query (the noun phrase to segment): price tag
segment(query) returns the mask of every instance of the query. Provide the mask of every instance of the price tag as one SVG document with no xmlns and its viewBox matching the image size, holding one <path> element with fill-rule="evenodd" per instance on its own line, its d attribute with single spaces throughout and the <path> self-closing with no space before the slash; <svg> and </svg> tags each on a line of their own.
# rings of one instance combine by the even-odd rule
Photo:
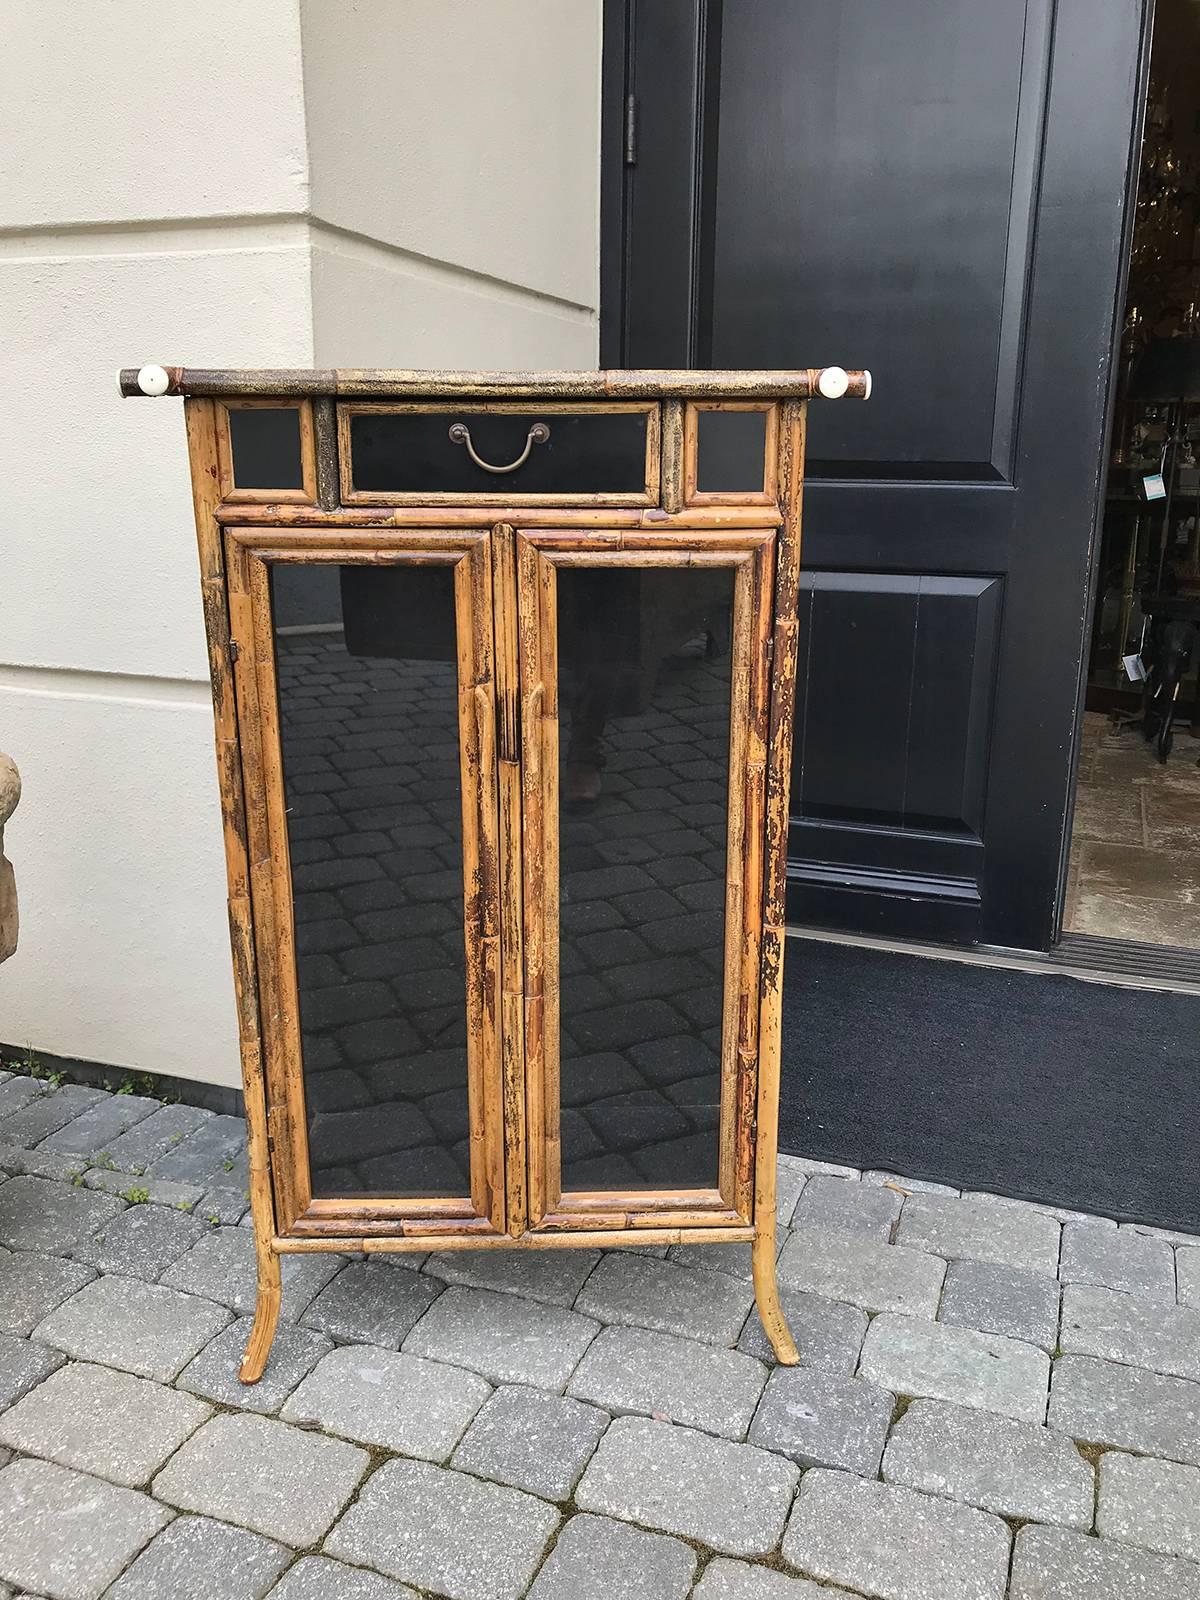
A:
<svg viewBox="0 0 1200 1600">
<path fill-rule="evenodd" d="M 1143 492 L 1147 501 L 1152 501 L 1164 499 L 1166 495 L 1165 483 L 1161 472 L 1144 475 L 1142 481 Z"/>
<path fill-rule="evenodd" d="M 1147 675 L 1140 653 L 1129 655 L 1122 657 L 1124 668 L 1131 682 L 1145 682 Z"/>
</svg>

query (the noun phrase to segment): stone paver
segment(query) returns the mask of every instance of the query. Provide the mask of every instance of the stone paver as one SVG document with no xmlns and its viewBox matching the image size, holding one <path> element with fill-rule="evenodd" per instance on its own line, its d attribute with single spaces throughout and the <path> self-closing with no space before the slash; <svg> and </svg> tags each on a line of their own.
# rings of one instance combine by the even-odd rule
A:
<svg viewBox="0 0 1200 1600">
<path fill-rule="evenodd" d="M 1044 1351 L 1018 1341 L 889 1313 L 876 1318 L 867 1332 L 859 1370 L 862 1376 L 897 1393 L 934 1398 L 1034 1422 L 1044 1421 L 1050 1361 Z"/>
<path fill-rule="evenodd" d="M 751 1285 L 720 1271 L 683 1266 L 627 1251 L 607 1254 L 588 1278 L 576 1301 L 576 1308 L 604 1322 L 639 1326 L 719 1345 L 732 1345 L 737 1338 L 754 1298 Z"/>
<path fill-rule="evenodd" d="M 116 1367 L 159 1382 L 170 1382 L 210 1339 L 228 1323 L 231 1315 L 222 1305 L 158 1285 L 144 1284 L 137 1280 L 110 1276 L 94 1279 L 44 1319 L 35 1330 L 35 1337 L 76 1359 Z"/>
<path fill-rule="evenodd" d="M 1102 1287 L 1070 1283 L 1064 1287 L 1060 1345 L 1062 1352 L 1089 1355 L 1200 1381 L 1200 1310 L 1172 1306 Z"/>
<path fill-rule="evenodd" d="M 474 1373 L 445 1366 L 412 1354 L 363 1346 L 345 1346 L 326 1354 L 288 1399 L 281 1413 L 284 1421 L 314 1426 L 350 1439 L 427 1460 L 445 1462 L 473 1417 L 492 1392 L 489 1384 Z"/>
<path fill-rule="evenodd" d="M 916 1399 L 895 1426 L 883 1458 L 883 1477 L 887 1482 L 968 1503 L 1003 1516 L 1089 1529 L 1092 1521 L 1095 1491 L 1093 1471 L 1070 1440 L 1043 1427 L 932 1400 Z"/>
<path fill-rule="evenodd" d="M 1200 1468 L 1110 1451 L 1101 1456 L 1095 1524 L 1100 1535 L 1156 1552 L 1200 1561 Z"/>
<path fill-rule="evenodd" d="M 798 1478 L 798 1470 L 780 1457 L 750 1445 L 736 1444 L 671 1424 L 632 1417 L 616 1418 L 603 1438 L 575 1493 L 579 1508 L 633 1521 L 657 1530 L 697 1540 L 722 1553 L 747 1556 L 767 1554 L 777 1545 Z"/>
<path fill-rule="evenodd" d="M 234 1320 L 183 1369 L 177 1380 L 177 1386 L 223 1405 L 261 1413 L 275 1413 L 299 1382 L 332 1347 L 329 1337 L 295 1324 L 280 1323 L 263 1376 L 253 1385 L 243 1385 L 237 1375 L 253 1323 L 252 1317 Z"/>
<path fill-rule="evenodd" d="M 610 1420 L 608 1414 L 592 1405 L 536 1389 L 508 1385 L 495 1391 L 482 1407 L 455 1450 L 451 1463 L 454 1467 L 520 1489 L 548 1500 L 561 1501 L 568 1499 Z"/>
<path fill-rule="evenodd" d="M 392 1460 L 378 1469 L 326 1540 L 325 1551 L 346 1561 L 373 1566 L 389 1576 L 454 1600 L 515 1600 L 525 1592 L 560 1519 L 556 1509 L 527 1494 L 422 1462 Z"/>
<path fill-rule="evenodd" d="M 695 1553 L 679 1540 L 664 1535 L 646 1532 L 607 1518 L 579 1514 L 567 1523 L 529 1593 L 529 1600 L 684 1600 L 690 1592 L 696 1565 Z"/>
<path fill-rule="evenodd" d="M 26 1105 L 35 1100 L 47 1092 L 48 1087 L 44 1082 L 22 1074 L 13 1075 L 9 1074 L 0 1085 L 0 1119 L 7 1119 Z"/>
<path fill-rule="evenodd" d="M 809 1575 L 889 1600 L 999 1600 L 1005 1592 L 1011 1538 L 1007 1525 L 989 1513 L 846 1474 L 816 1469 L 806 1474 L 783 1541 L 784 1560 Z"/>
<path fill-rule="evenodd" d="M 749 1442 L 784 1453 L 802 1465 L 835 1467 L 869 1476 L 876 1475 L 895 1404 L 894 1394 L 856 1378 L 840 1378 L 795 1367 L 777 1369 L 771 1376 L 749 1432 Z"/>
<path fill-rule="evenodd" d="M 706 1567 L 700 1582 L 694 1590 L 694 1600 L 840 1600 L 847 1592 L 799 1577 L 792 1577 L 773 1569 L 717 1556 Z"/>
<path fill-rule="evenodd" d="M 0 1331 L 27 1336 L 48 1313 L 92 1279 L 95 1275 L 89 1267 L 54 1256 L 44 1256 L 24 1251 L 0 1252 Z"/>
<path fill-rule="evenodd" d="M 797 1229 L 814 1226 L 864 1233 L 888 1243 L 900 1214 L 903 1198 L 896 1190 L 863 1184 L 849 1179 L 818 1175 L 810 1178 L 795 1210 L 791 1225 Z"/>
<path fill-rule="evenodd" d="M 1010 1591 L 1011 1600 L 1200 1600 L 1200 1567 L 1190 1563 L 1132 1549 L 1110 1540 L 1093 1538 L 1068 1530 L 1030 1525 L 1020 1530 L 1015 1541 Z"/>
<path fill-rule="evenodd" d="M 340 1342 L 368 1343 L 396 1349 L 441 1292 L 441 1285 L 419 1273 L 399 1273 L 386 1263 L 363 1261 L 348 1264 L 314 1299 L 302 1316 L 303 1325 L 322 1331 Z"/>
<path fill-rule="evenodd" d="M 260 1416 L 224 1414 L 212 1418 L 180 1448 L 151 1484 L 154 1496 L 170 1505 L 227 1521 L 296 1547 L 308 1547 L 325 1534 L 359 1483 L 370 1461 L 366 1451 L 342 1441 L 308 1433 Z"/>
<path fill-rule="evenodd" d="M 78 1239 L 91 1233 L 124 1209 L 124 1203 L 118 1199 L 68 1184 L 31 1176 L 12 1178 L 0 1188 L 0 1244 L 15 1249 L 65 1254 Z"/>
<path fill-rule="evenodd" d="M 1054 1275 L 1058 1266 L 1061 1230 L 1056 1220 L 1036 1208 L 1015 1204 L 999 1205 L 986 1201 L 917 1194 L 906 1200 L 897 1231 L 898 1242 L 947 1258 L 972 1260 Z"/>
<path fill-rule="evenodd" d="M 306 1556 L 297 1561 L 270 1592 L 270 1600 L 418 1600 L 415 1591 L 390 1579 L 358 1567 L 353 1567 L 325 1556 Z"/>
<path fill-rule="evenodd" d="M 73 1155 L 93 1155 L 107 1150 L 108 1145 L 136 1124 L 161 1108 L 161 1102 L 142 1096 L 114 1094 L 103 1097 L 41 1142 L 42 1148 Z"/>
<path fill-rule="evenodd" d="M 291 1559 L 291 1550 L 262 1536 L 203 1517 L 180 1516 L 158 1535 L 108 1593 L 106 1600 L 258 1600 Z"/>
<path fill-rule="evenodd" d="M 1181 1305 L 1200 1307 L 1200 1248 L 1180 1248 L 1176 1253 L 1177 1285 L 1178 1300 Z"/>
<path fill-rule="evenodd" d="M 106 1097 L 103 1091 L 84 1086 L 69 1085 L 52 1090 L 26 1104 L 23 1108 L 0 1121 L 0 1141 L 30 1147 L 38 1145 L 50 1135 L 79 1116 L 91 1106 L 105 1101 Z"/>
<path fill-rule="evenodd" d="M 600 1251 L 570 1248 L 559 1250 L 528 1249 L 515 1251 L 491 1250 L 451 1251 L 432 1254 L 427 1261 L 423 1271 L 444 1282 L 517 1295 L 570 1309 L 584 1283 L 600 1258 Z"/>
<path fill-rule="evenodd" d="M 221 1174 L 227 1170 L 226 1163 L 235 1163 L 246 1142 L 245 1125 L 239 1117 L 214 1115 L 208 1117 L 178 1143 L 172 1145 L 148 1164 L 146 1170 L 154 1177 L 183 1183 L 202 1184 L 219 1181 Z"/>
<path fill-rule="evenodd" d="M 195 1216 L 161 1205 L 143 1204 L 129 1208 L 102 1225 L 97 1232 L 80 1240 L 72 1252 L 75 1258 L 102 1271 L 154 1281 L 209 1231 L 205 1223 Z"/>
<path fill-rule="evenodd" d="M 645 1413 L 734 1439 L 744 1438 L 767 1379 L 766 1367 L 748 1355 L 642 1329 L 617 1325 L 603 1329 L 584 1356 L 568 1386 L 568 1392 L 616 1413 Z"/>
<path fill-rule="evenodd" d="M 1085 1356 L 1066 1355 L 1054 1363 L 1048 1420 L 1050 1425 L 1078 1440 L 1121 1447 L 1200 1466 L 1200 1384 Z"/>
<path fill-rule="evenodd" d="M 1001 1265 L 964 1260 L 950 1262 L 937 1318 L 943 1322 L 1033 1343 L 1050 1353 L 1056 1348 L 1059 1318 L 1059 1283 L 1045 1274 Z"/>
<path fill-rule="evenodd" d="M 43 1461 L 17 1458 L 0 1472 L 0 1577 L 19 1590 L 45 1594 L 55 1600 L 97 1600 L 143 1547 L 169 1521 L 171 1513 L 142 1493 L 109 1485 L 96 1478 Z"/>
<path fill-rule="evenodd" d="M 784 1287 L 780 1290 L 781 1306 L 796 1343 L 802 1365 L 834 1374 L 851 1375 L 855 1370 L 868 1324 L 867 1314 L 858 1307 L 831 1301 L 819 1295 Z M 738 1349 L 773 1365 L 775 1356 L 757 1313 L 753 1308 L 738 1340 Z"/>
<path fill-rule="evenodd" d="M 182 1104 L 164 1106 L 106 1145 L 105 1152 L 118 1170 L 139 1174 L 144 1173 L 150 1164 L 177 1147 L 201 1126 L 212 1119 L 214 1114 L 209 1110 Z"/>
<path fill-rule="evenodd" d="M 209 1417 L 212 1408 L 192 1396 L 125 1373 L 83 1363 L 70 1363 L 60 1368 L 0 1416 L 0 1441 L 16 1450 L 57 1462 L 129 1487 L 143 1487 L 173 1451 Z"/>
<path fill-rule="evenodd" d="M 0 1333 L 0 1413 L 9 1407 L 60 1366 L 64 1358 L 59 1352 L 29 1340 Z"/>
<path fill-rule="evenodd" d="M 593 1320 L 570 1311 L 487 1291 L 455 1286 L 444 1291 L 404 1341 L 403 1351 L 476 1371 L 495 1383 L 518 1383 L 561 1391 L 600 1326 Z"/>
<path fill-rule="evenodd" d="M 779 1255 L 778 1272 L 781 1283 L 859 1306 L 870 1312 L 893 1310 L 934 1317 L 946 1269 L 943 1261 L 927 1253 L 849 1233 L 813 1227 L 791 1235 Z"/>
<path fill-rule="evenodd" d="M 256 1306 L 257 1272 L 252 1231 L 238 1227 L 208 1228 L 194 1246 L 163 1273 L 161 1281 L 168 1286 L 227 1305 L 239 1313 L 251 1313 Z M 344 1264 L 341 1257 L 324 1253 L 286 1254 L 281 1263 L 283 1292 L 280 1316 L 285 1320 L 297 1320 L 315 1297 Z"/>
<path fill-rule="evenodd" d="M 1174 1256 L 1171 1246 L 1164 1241 L 1122 1229 L 1114 1229 L 1091 1219 L 1064 1224 L 1060 1276 L 1065 1284 L 1078 1283 L 1097 1285 L 1170 1303 L 1176 1298 Z"/>
</svg>

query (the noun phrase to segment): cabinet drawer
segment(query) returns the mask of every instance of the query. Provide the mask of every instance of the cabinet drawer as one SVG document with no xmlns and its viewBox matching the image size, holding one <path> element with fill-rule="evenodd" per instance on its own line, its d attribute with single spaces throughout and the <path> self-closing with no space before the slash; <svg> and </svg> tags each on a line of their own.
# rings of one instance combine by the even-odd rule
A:
<svg viewBox="0 0 1200 1600">
<path fill-rule="evenodd" d="M 581 404 L 557 409 L 523 403 L 485 403 L 454 409 L 438 404 L 361 402 L 339 405 L 339 434 L 343 503 L 449 504 L 467 502 L 520 505 L 551 497 L 558 503 L 634 506 L 657 504 L 659 487 L 659 410 L 656 402 Z"/>
</svg>

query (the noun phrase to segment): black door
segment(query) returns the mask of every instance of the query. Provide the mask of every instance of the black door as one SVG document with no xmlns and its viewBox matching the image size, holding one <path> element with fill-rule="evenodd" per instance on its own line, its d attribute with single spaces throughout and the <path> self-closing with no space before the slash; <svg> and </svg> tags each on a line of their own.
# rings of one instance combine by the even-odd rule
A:
<svg viewBox="0 0 1200 1600">
<path fill-rule="evenodd" d="M 863 931 L 1042 948 L 1053 940 L 1070 798 L 1092 542 L 1102 467 L 1108 383 L 1147 25 L 1143 0 L 608 0 L 606 47 L 602 357 L 606 365 L 758 367 L 835 364 L 870 367 L 876 386 L 868 405 L 811 407 L 804 551 L 802 676 L 796 728 L 789 913 L 793 920 Z"/>
</svg>

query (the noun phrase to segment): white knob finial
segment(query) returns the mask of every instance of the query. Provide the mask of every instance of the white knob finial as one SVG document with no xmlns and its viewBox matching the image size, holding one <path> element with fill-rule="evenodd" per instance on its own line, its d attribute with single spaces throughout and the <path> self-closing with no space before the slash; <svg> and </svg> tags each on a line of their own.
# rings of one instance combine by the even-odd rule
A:
<svg viewBox="0 0 1200 1600">
<path fill-rule="evenodd" d="M 137 375 L 138 387 L 145 396 L 160 396 L 166 393 L 170 384 L 168 373 L 161 365 L 147 365 L 140 368 Z"/>
<path fill-rule="evenodd" d="M 829 399 L 841 398 L 846 394 L 849 384 L 849 378 L 845 369 L 839 366 L 831 366 L 822 369 L 818 377 L 818 388 L 821 395 Z"/>
<path fill-rule="evenodd" d="M 864 400 L 871 397 L 873 383 L 871 371 L 867 370 L 864 373 L 865 385 L 863 395 Z"/>
</svg>

